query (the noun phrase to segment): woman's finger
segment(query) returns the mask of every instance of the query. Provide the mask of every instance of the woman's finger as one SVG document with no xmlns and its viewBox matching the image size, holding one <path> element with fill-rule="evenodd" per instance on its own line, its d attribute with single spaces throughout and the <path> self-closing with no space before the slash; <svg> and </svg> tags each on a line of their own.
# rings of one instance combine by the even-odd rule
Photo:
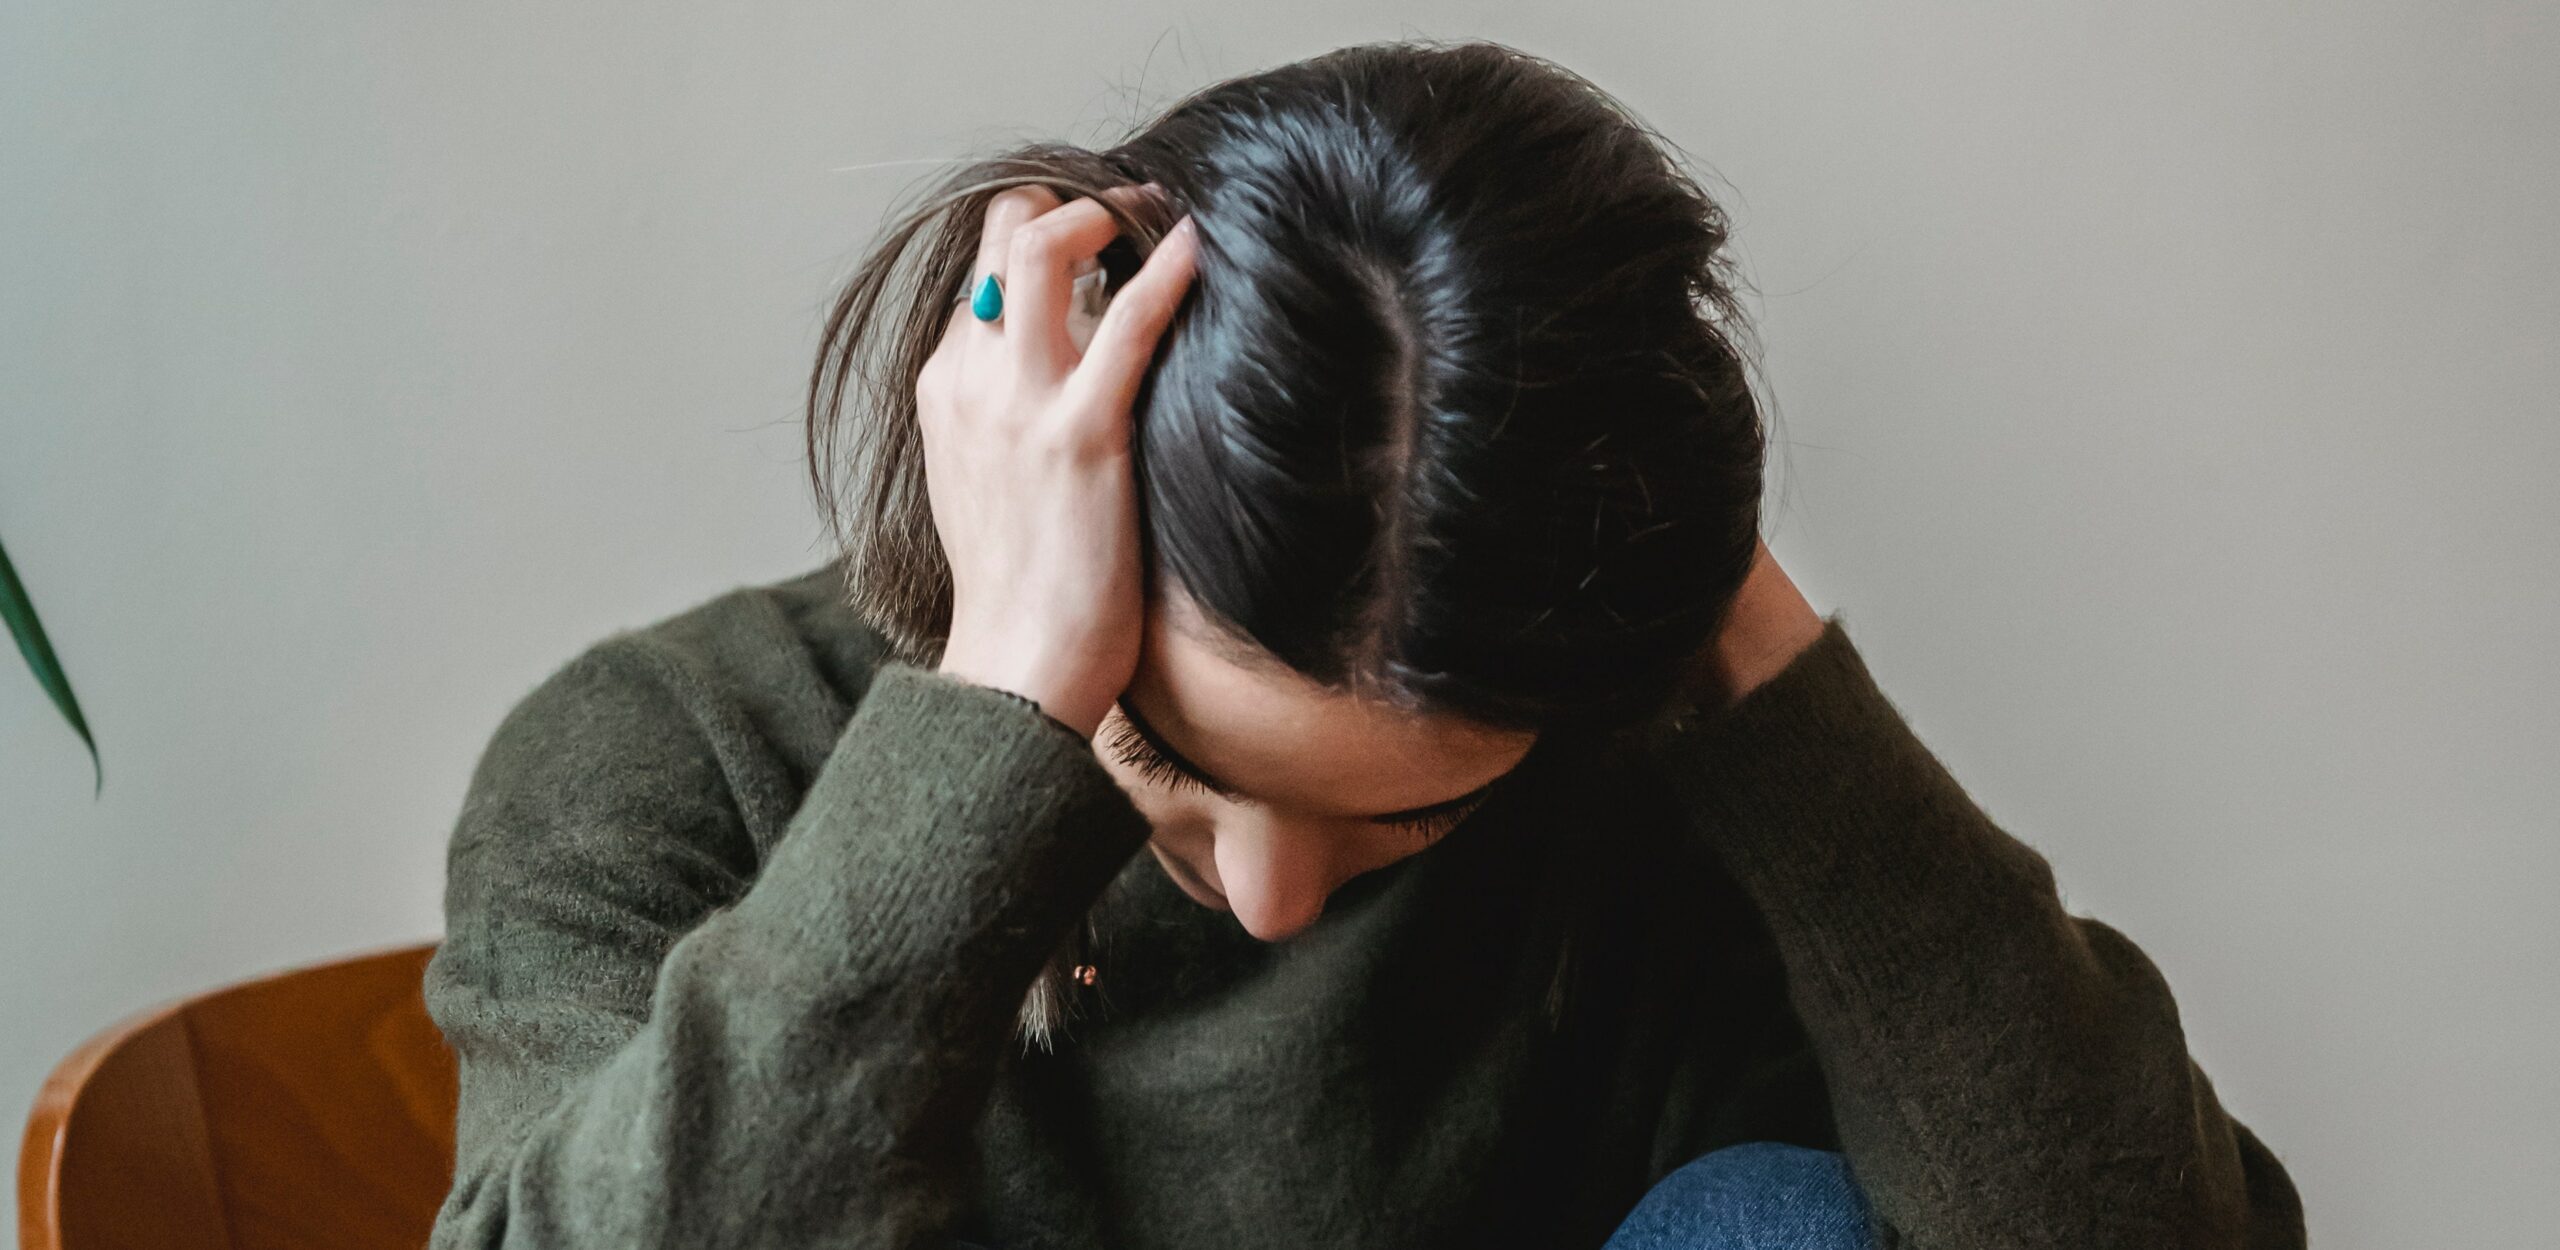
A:
<svg viewBox="0 0 2560 1250">
<path fill-rule="evenodd" d="M 973 264 L 965 279 L 961 296 L 949 311 L 944 335 L 937 350 L 966 355 L 1000 340 L 999 323 L 978 322 L 971 307 L 978 289 L 988 273 L 998 273 L 1000 286 L 1009 286 L 1009 278 L 1003 274 L 1003 262 L 1012 233 L 1037 216 L 1056 207 L 1061 201 L 1057 195 L 1044 187 L 1034 185 L 1008 188 L 991 197 L 983 212 L 981 233 Z M 966 362 L 955 361 L 965 373 Z"/>
<path fill-rule="evenodd" d="M 1198 243 L 1196 227 L 1187 215 L 1150 253 L 1139 270 L 1110 301 L 1079 366 L 1067 382 L 1068 389 L 1076 393 L 1078 411 L 1102 410 L 1126 415 L 1160 338 L 1185 296 L 1195 272 Z"/>
<path fill-rule="evenodd" d="M 1010 296 L 1013 276 L 1005 271 L 1011 237 L 1023 225 L 1060 206 L 1062 202 L 1058 195 L 1044 186 L 1027 185 L 1008 188 L 995 194 L 986 206 L 976 258 L 965 294 L 973 297 L 985 275 L 994 271 Z"/>
<path fill-rule="evenodd" d="M 1053 381 L 1065 378 L 1079 354 L 1065 322 L 1077 268 L 1095 259 L 1121 229 L 1104 205 L 1091 198 L 1079 198 L 1041 215 L 1014 232 L 1009 243 L 1005 285 L 1007 337 L 1022 366 L 1030 375 Z M 1136 208 L 1143 197 L 1153 193 L 1151 184 L 1106 188 L 1101 194 L 1126 210 Z"/>
</svg>

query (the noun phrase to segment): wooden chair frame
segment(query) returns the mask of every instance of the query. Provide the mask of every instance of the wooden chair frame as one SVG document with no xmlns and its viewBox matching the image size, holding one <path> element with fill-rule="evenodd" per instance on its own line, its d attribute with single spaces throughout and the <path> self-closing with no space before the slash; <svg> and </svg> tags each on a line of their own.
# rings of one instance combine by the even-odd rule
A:
<svg viewBox="0 0 2560 1250">
<path fill-rule="evenodd" d="M 28 1123 L 19 1169 L 20 1250 L 254 1250 L 306 1246 L 351 1249 L 422 1246 L 450 1181 L 456 1077 L 452 1055 L 425 1012 L 419 984 L 433 944 L 379 951 L 239 983 L 128 1017 L 87 1040 L 58 1065 L 41 1089 Z"/>
</svg>

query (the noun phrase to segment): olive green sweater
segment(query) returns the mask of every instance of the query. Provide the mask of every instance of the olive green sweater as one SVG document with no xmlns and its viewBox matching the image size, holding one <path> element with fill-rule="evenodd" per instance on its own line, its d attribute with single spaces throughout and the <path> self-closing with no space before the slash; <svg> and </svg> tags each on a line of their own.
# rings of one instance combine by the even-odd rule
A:
<svg viewBox="0 0 2560 1250">
<path fill-rule="evenodd" d="M 1148 825 L 1081 737 L 1025 700 L 887 658 L 825 567 L 608 636 L 553 672 L 505 715 L 472 775 L 450 846 L 446 938 L 427 973 L 427 1003 L 461 1062 L 457 1171 L 433 1246 L 622 1249 L 945 1247 L 958 1237 L 1000 1250 L 1152 1250 L 1599 1246 L 1650 1185 L 1698 1153 L 1755 1138 L 1842 1149 L 1876 1216 L 1876 1244 L 1910 1250 L 2292 1248 L 2305 1243 L 2297 1192 L 2271 1150 L 2227 1112 L 2187 1050 L 2169 986 L 2124 934 L 2063 908 L 2047 860 L 1988 819 L 1882 695 L 1835 613 L 1819 643 L 1732 709 L 1697 714 L 1632 749 L 1548 737 L 1477 813 L 1428 850 L 1343 885 L 1310 930 L 1267 946 L 1183 894 L 1142 849 Z M 1013 1027 L 1026 988 L 1079 922 L 1091 923 L 1098 974 L 1053 1050 L 1024 1047 Z"/>
</svg>

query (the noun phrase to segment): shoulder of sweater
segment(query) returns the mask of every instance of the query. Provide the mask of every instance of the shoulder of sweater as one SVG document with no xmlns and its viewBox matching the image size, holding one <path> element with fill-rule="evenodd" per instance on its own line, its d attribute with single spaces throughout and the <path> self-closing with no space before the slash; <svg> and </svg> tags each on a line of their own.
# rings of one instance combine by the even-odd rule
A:
<svg viewBox="0 0 2560 1250">
<path fill-rule="evenodd" d="M 631 814 L 687 811 L 699 837 L 726 845 L 771 843 L 831 754 L 856 706 L 868 694 L 889 650 L 882 636 L 858 619 L 831 563 L 785 578 L 736 586 L 592 640 L 555 666 L 506 710 L 477 763 L 457 847 L 508 833 L 505 822 L 473 821 L 472 810 L 487 805 L 516 811 L 548 805 L 562 819 L 573 809 Z"/>
<path fill-rule="evenodd" d="M 697 673 L 702 680 L 732 691 L 771 691 L 795 693 L 803 699 L 831 697 L 848 704 L 858 700 L 890 652 L 886 639 L 852 610 L 837 564 L 832 563 L 769 582 L 739 585 L 637 627 L 618 631 L 604 641 L 639 646 Z M 792 690 L 813 681 L 824 690 Z"/>
<path fill-rule="evenodd" d="M 634 722 L 631 733 L 660 739 L 658 748 L 716 755 L 732 774 L 749 766 L 749 756 L 777 757 L 802 779 L 815 772 L 890 653 L 886 640 L 854 614 L 832 562 L 786 578 L 734 586 L 654 619 L 612 631 L 560 663 L 509 712 L 509 719 L 547 727 L 573 725 L 597 733 L 611 720 Z"/>
</svg>

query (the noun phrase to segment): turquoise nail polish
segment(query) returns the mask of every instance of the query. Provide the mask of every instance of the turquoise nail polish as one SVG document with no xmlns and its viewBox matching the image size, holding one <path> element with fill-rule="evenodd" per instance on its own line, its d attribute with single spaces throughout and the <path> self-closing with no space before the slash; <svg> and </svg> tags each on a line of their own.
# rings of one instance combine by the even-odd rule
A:
<svg viewBox="0 0 2560 1250">
<path fill-rule="evenodd" d="M 995 274 L 989 273 L 982 280 L 972 304 L 973 315 L 983 322 L 993 322 L 1000 316 L 1003 303 L 1000 285 Z"/>
</svg>

